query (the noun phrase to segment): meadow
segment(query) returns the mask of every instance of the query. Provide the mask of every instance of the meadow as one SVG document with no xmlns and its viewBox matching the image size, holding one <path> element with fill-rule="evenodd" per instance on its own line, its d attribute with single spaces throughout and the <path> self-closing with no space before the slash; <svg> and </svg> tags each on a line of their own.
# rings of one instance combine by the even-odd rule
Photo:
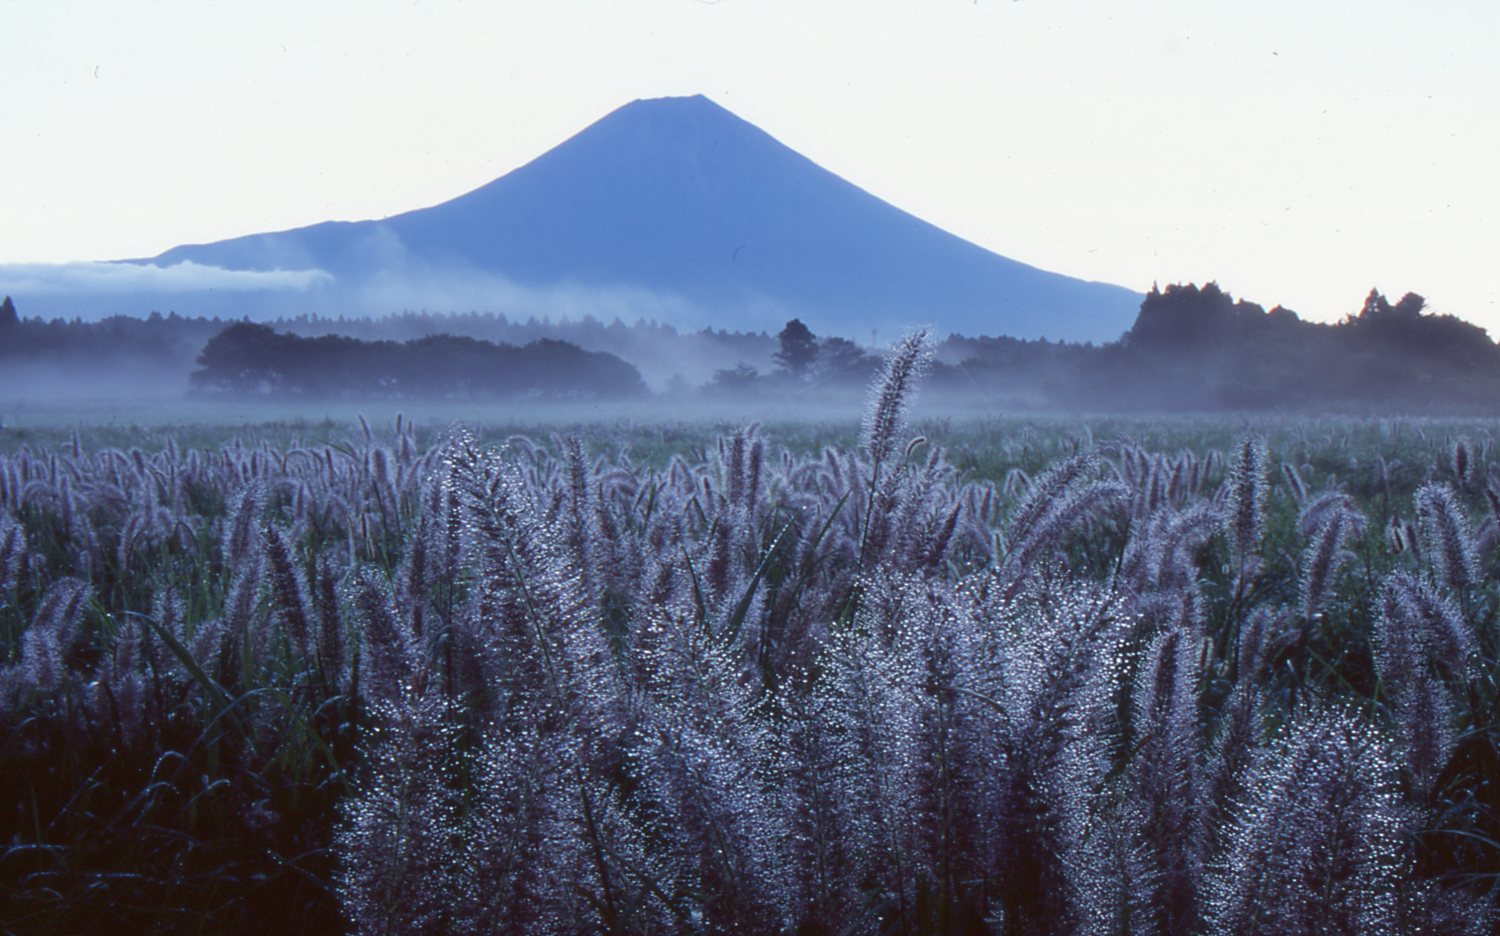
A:
<svg viewBox="0 0 1500 936">
<path fill-rule="evenodd" d="M 76 413 L 13 416 L 0 434 L 0 928 L 9 933 L 449 932 L 1150 933 L 1491 933 L 1500 871 L 1499 424 L 1497 420 L 995 416 L 912 410 L 926 347 L 915 337 L 894 350 L 862 416 L 767 412 L 758 424 L 595 411 L 495 418 L 482 412 L 264 420 L 263 412 L 128 414 L 83 424 Z"/>
</svg>

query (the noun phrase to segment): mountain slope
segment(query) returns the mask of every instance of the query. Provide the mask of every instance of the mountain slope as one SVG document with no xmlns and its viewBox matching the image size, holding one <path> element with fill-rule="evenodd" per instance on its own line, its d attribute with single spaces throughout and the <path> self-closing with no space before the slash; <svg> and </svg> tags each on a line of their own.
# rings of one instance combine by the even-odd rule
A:
<svg viewBox="0 0 1500 936">
<path fill-rule="evenodd" d="M 338 222 L 170 250 L 151 261 L 163 265 L 185 261 L 234 269 L 263 270 L 321 268 L 343 287 L 425 277 L 497 276 L 522 288 L 644 291 L 674 298 L 680 324 L 775 330 L 792 315 L 802 316 L 817 333 L 866 337 L 872 327 L 886 334 L 921 321 L 960 333 L 1103 340 L 1116 338 L 1130 325 L 1142 297 L 1123 288 L 1079 281 L 1001 257 L 915 218 L 834 175 L 702 96 L 637 101 L 620 108 L 525 166 L 450 202 L 376 221 Z M 419 287 L 402 289 L 403 296 L 422 295 Z"/>
</svg>

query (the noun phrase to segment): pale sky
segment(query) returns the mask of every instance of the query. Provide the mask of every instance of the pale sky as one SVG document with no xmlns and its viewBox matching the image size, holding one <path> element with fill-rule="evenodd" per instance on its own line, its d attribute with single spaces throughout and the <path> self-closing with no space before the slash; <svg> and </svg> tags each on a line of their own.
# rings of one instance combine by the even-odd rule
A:
<svg viewBox="0 0 1500 936">
<path fill-rule="evenodd" d="M 1372 285 L 1394 298 L 1409 290 L 1500 335 L 1495 259 L 1500 258 L 1500 3 L 1488 2 L 1011 0 L 816 2 L 812 0 L 590 0 L 343 2 L 88 2 L 0 0 L 0 264 L 150 257 L 173 246 L 332 220 L 376 218 L 444 201 L 504 174 L 632 98 L 703 93 L 839 175 L 904 209 L 1001 254 L 1050 270 L 1145 290 L 1155 282 L 1216 280 L 1235 295 L 1329 321 L 1356 310 Z"/>
</svg>

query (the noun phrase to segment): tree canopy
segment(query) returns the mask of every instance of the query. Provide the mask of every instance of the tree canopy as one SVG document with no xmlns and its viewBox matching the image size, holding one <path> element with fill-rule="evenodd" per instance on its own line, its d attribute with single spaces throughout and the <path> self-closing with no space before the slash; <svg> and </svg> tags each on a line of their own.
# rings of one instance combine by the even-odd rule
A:
<svg viewBox="0 0 1500 936">
<path fill-rule="evenodd" d="M 783 329 L 777 336 L 779 350 L 773 355 L 778 364 L 792 376 L 799 379 L 806 376 L 818 355 L 818 343 L 816 338 L 808 327 L 798 319 L 794 318 L 786 323 Z"/>
<path fill-rule="evenodd" d="M 306 337 L 278 332 L 267 325 L 239 322 L 226 328 L 206 343 L 191 382 L 200 389 L 221 393 L 310 396 L 471 397 L 539 396 L 557 398 L 632 397 L 646 394 L 645 384 L 636 368 L 613 355 L 583 350 L 566 342 L 544 339 L 521 347 L 447 335 L 434 335 L 405 342 L 367 341 L 336 335 Z"/>
</svg>

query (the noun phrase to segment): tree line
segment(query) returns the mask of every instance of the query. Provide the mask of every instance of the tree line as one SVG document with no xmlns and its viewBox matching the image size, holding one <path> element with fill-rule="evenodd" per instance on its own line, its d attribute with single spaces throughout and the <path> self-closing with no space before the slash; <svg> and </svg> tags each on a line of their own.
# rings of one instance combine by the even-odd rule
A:
<svg viewBox="0 0 1500 936">
<path fill-rule="evenodd" d="M 1372 289 L 1358 311 L 1333 324 L 1309 323 L 1281 305 L 1269 309 L 1234 297 L 1212 282 L 1204 285 L 1176 284 L 1150 290 L 1131 329 L 1116 341 L 1100 345 L 952 335 L 937 346 L 926 393 L 1002 407 L 1153 411 L 1328 410 L 1351 412 L 1493 412 L 1500 403 L 1500 350 L 1484 329 L 1451 315 L 1428 313 L 1424 297 L 1410 292 L 1394 303 Z M 874 360 L 843 338 L 818 338 L 794 319 L 779 336 L 774 368 L 762 375 L 746 367 L 717 373 L 714 382 L 741 394 L 759 389 L 772 393 L 789 385 L 833 388 L 868 383 Z"/>
<path fill-rule="evenodd" d="M 1097 349 L 1069 387 L 1069 399 L 1082 406 L 1112 399 L 1142 409 L 1282 409 L 1329 408 L 1372 411 L 1493 411 L 1500 402 L 1500 350 L 1483 329 L 1451 315 L 1427 313 L 1424 297 L 1410 292 L 1393 304 L 1376 289 L 1369 292 L 1359 311 L 1334 324 L 1311 323 L 1279 305 L 1270 309 L 1233 297 L 1212 282 L 1203 286 L 1175 285 L 1148 293 L 1136 322 L 1120 341 Z"/>
<path fill-rule="evenodd" d="M 194 388 L 218 394 L 331 397 L 470 398 L 537 396 L 552 398 L 644 397 L 647 388 L 636 368 L 612 354 L 584 350 L 567 342 L 543 338 L 520 347 L 451 335 L 434 335 L 403 342 L 362 340 L 336 335 L 305 337 L 277 331 L 267 325 L 244 322 L 232 324 L 207 342 L 190 379 Z"/>
<path fill-rule="evenodd" d="M 1393 303 L 1377 290 L 1369 292 L 1359 311 L 1332 325 L 1305 321 L 1291 310 L 1238 300 L 1212 282 L 1151 288 L 1133 325 L 1119 340 L 1101 345 L 952 335 L 938 345 L 925 393 L 1004 408 L 1064 408 L 1141 411 L 1325 410 L 1352 412 L 1493 412 L 1500 403 L 1500 349 L 1482 328 L 1450 315 L 1428 313 L 1423 296 L 1409 292 Z M 736 394 L 782 392 L 791 387 L 829 390 L 867 385 L 874 359 L 843 338 L 818 338 L 801 322 L 793 319 L 779 335 L 774 367 L 763 374 L 747 366 L 718 372 L 711 387 Z"/>
<path fill-rule="evenodd" d="M 815 395 L 832 399 L 862 396 L 878 366 L 878 354 L 843 337 L 818 335 L 800 319 L 791 319 L 777 336 L 716 330 L 685 332 L 655 322 L 510 320 L 498 315 L 410 313 L 376 320 L 303 316 L 262 325 L 211 318 L 117 316 L 97 322 L 25 319 L 8 300 L 0 306 L 0 365 L 0 391 L 13 393 L 25 366 L 72 378 L 113 376 L 126 387 L 146 370 L 203 391 L 341 395 L 486 395 L 533 392 L 545 395 L 640 393 L 642 375 L 672 396 L 696 390 L 726 399 Z M 1373 289 L 1357 311 L 1336 324 L 1311 323 L 1279 305 L 1268 310 L 1209 283 L 1152 287 L 1131 329 L 1116 341 L 1101 345 L 953 335 L 938 344 L 925 393 L 998 408 L 1059 408 L 1115 410 L 1324 410 L 1380 412 L 1493 412 L 1500 403 L 1500 350 L 1483 329 L 1450 315 L 1431 314 L 1421 296 L 1409 292 L 1394 303 Z"/>
</svg>

